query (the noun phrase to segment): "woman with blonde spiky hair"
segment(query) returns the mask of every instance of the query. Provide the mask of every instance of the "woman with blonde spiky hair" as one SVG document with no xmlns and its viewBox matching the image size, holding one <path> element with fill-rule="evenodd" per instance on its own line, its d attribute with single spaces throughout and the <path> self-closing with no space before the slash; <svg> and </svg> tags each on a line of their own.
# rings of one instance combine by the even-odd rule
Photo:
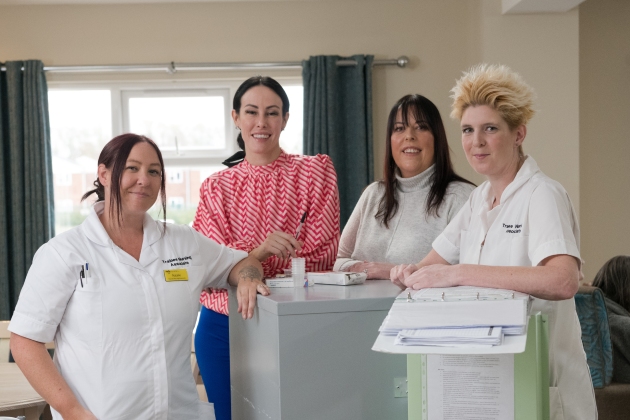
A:
<svg viewBox="0 0 630 420">
<path fill-rule="evenodd" d="M 592 385 L 581 340 L 581 332 L 573 298 L 580 280 L 579 227 L 572 204 L 564 188 L 541 171 L 532 157 L 524 154 L 522 145 L 527 135 L 527 124 L 534 114 L 533 91 L 518 74 L 504 66 L 483 64 L 472 68 L 459 79 L 452 91 L 453 104 L 451 116 L 460 120 L 463 146 L 468 162 L 475 171 L 485 176 L 487 180 L 473 191 L 467 203 L 432 244 L 433 250 L 419 264 L 395 266 L 391 271 L 391 280 L 396 284 L 416 289 L 432 287 L 475 286 L 508 289 L 528 293 L 534 297 L 532 313 L 539 311 L 549 316 L 550 401 L 551 419 L 596 419 L 597 415 Z"/>
</svg>

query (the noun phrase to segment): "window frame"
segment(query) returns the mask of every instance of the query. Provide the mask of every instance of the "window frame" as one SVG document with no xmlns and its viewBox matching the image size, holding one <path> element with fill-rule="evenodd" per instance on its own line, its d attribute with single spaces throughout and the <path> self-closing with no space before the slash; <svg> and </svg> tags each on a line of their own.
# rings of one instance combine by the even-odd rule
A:
<svg viewBox="0 0 630 420">
<path fill-rule="evenodd" d="M 221 163 L 238 149 L 236 138 L 238 133 L 231 118 L 232 100 L 234 94 L 243 81 L 253 75 L 249 72 L 234 71 L 229 74 L 212 74 L 212 78 L 186 74 L 168 75 L 97 73 L 81 73 L 53 74 L 47 75 L 48 90 L 74 91 L 95 90 L 105 90 L 109 92 L 110 102 L 110 117 L 109 126 L 111 138 L 124 133 L 124 126 L 123 92 L 148 90 L 161 91 L 180 91 L 224 89 L 227 93 L 226 106 L 226 150 L 204 150 L 209 153 L 204 156 L 188 153 L 184 156 L 171 156 L 163 151 L 164 163 L 168 174 L 170 167 L 188 171 L 185 177 L 187 183 L 193 181 L 191 177 L 194 171 L 200 171 L 201 183 L 209 175 L 206 171 L 211 173 L 226 167 Z M 299 86 L 303 88 L 303 81 L 300 74 L 295 72 L 266 72 L 285 87 Z M 57 223 L 62 228 L 61 232 L 78 225 L 72 218 L 74 213 L 65 214 Z M 89 200 L 82 203 L 77 210 L 85 218 L 91 204 Z M 185 207 L 188 209 L 193 192 L 188 185 L 185 197 Z M 89 175 L 83 182 L 82 193 L 91 187 L 91 180 Z M 63 199 L 65 192 L 59 197 L 55 194 L 55 199 Z M 55 185 L 55 193 L 58 188 L 69 188 Z M 53 177 L 57 173 L 53 166 Z M 288 148 L 289 153 L 296 153 Z"/>
<path fill-rule="evenodd" d="M 186 92 L 200 91 L 225 92 L 226 128 L 226 148 L 222 150 L 204 150 L 200 153 L 188 153 L 184 156 L 177 156 L 172 153 L 163 151 L 164 164 L 168 167 L 192 167 L 215 166 L 221 165 L 224 160 L 239 150 L 236 142 L 237 132 L 231 117 L 232 99 L 237 89 L 249 76 L 222 78 L 176 79 L 141 79 L 111 80 L 111 75 L 89 75 L 90 80 L 84 80 L 85 75 L 77 75 L 76 80 L 66 77 L 62 80 L 56 80 L 48 81 L 48 90 L 95 90 L 102 89 L 110 90 L 111 100 L 112 138 L 125 132 L 125 128 L 128 124 L 128 115 L 124 115 L 128 107 L 123 105 L 125 98 L 125 92 Z M 303 86 L 302 76 L 274 76 L 273 72 L 267 73 L 284 86 Z"/>
<path fill-rule="evenodd" d="M 123 132 L 130 132 L 130 110 L 129 103 L 132 98 L 153 98 L 176 97 L 194 97 L 217 96 L 222 97 L 225 113 L 224 117 L 225 135 L 226 139 L 224 148 L 211 150 L 205 149 L 187 149 L 185 154 L 178 155 L 176 151 L 168 150 L 162 150 L 162 154 L 166 165 L 173 166 L 172 162 L 188 161 L 191 159 L 200 159 L 213 161 L 219 159 L 219 163 L 231 155 L 236 151 L 234 142 L 227 140 L 234 134 L 232 126 L 230 96 L 230 89 L 226 87 L 208 88 L 210 87 L 188 88 L 178 87 L 163 88 L 159 89 L 153 88 L 129 88 L 120 90 L 122 129 Z"/>
</svg>

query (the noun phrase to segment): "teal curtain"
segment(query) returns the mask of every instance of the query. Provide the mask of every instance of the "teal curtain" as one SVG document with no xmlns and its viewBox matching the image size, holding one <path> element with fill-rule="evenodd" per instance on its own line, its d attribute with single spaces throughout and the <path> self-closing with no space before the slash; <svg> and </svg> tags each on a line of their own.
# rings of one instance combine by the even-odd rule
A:
<svg viewBox="0 0 630 420">
<path fill-rule="evenodd" d="M 53 182 L 47 95 L 47 86 L 42 62 L 36 60 L 8 62 L 4 64 L 6 71 L 0 72 L 0 319 L 9 319 L 13 313 L 20 291 L 36 250 L 54 235 Z"/>
<path fill-rule="evenodd" d="M 341 227 L 343 228 L 363 190 L 373 179 L 372 78 L 372 70 L 373 56 L 356 55 L 351 57 L 329 56 L 313 56 L 303 61 L 304 109 L 304 153 L 310 155 L 320 153 L 330 155 L 337 171 L 340 197 Z M 339 60 L 354 60 L 358 64 L 349 66 L 336 65 Z"/>
</svg>

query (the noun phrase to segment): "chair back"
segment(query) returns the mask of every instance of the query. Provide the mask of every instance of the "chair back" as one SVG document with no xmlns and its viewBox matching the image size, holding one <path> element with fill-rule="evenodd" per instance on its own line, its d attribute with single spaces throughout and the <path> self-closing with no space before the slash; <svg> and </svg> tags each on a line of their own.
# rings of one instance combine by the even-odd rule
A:
<svg viewBox="0 0 630 420">
<path fill-rule="evenodd" d="M 10 342 L 10 333 L 8 330 L 8 326 L 10 321 L 0 321 L 0 363 L 5 363 L 9 362 Z"/>
<path fill-rule="evenodd" d="M 609 384 L 612 380 L 613 370 L 613 354 L 607 313 L 604 296 L 603 292 L 599 288 L 588 286 L 580 286 L 578 293 L 574 297 L 578 316 L 582 332 L 582 341 L 594 388 L 602 388 Z"/>
<path fill-rule="evenodd" d="M 0 363 L 14 362 L 10 352 L 10 339 L 11 333 L 8 328 L 10 321 L 0 321 Z M 55 346 L 54 342 L 44 343 L 49 354 L 53 357 L 54 353 Z"/>
</svg>

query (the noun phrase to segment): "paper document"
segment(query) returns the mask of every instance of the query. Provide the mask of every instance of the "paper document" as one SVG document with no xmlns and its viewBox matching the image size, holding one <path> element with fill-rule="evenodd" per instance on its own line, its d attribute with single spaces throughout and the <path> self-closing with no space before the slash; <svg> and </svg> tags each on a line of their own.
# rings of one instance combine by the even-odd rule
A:
<svg viewBox="0 0 630 420">
<path fill-rule="evenodd" d="M 503 340 L 502 327 L 479 327 L 477 328 L 460 328 L 438 329 L 426 329 L 404 330 L 398 333 L 395 344 L 400 345 L 420 345 L 424 346 L 428 345 L 439 346 L 487 346 L 500 345 Z"/>
<path fill-rule="evenodd" d="M 510 327 L 510 332 L 518 332 L 524 330 L 531 305 L 531 298 L 526 294 L 502 289 L 483 288 L 479 287 L 460 286 L 449 288 L 422 289 L 417 291 L 407 290 L 401 293 L 396 299 L 388 315 L 381 328 L 381 332 L 385 334 L 397 334 L 400 330 L 407 329 L 496 326 Z"/>
<path fill-rule="evenodd" d="M 454 301 L 481 300 L 483 301 L 525 298 L 529 295 L 522 293 L 504 289 L 499 289 L 468 286 L 459 286 L 447 288 L 429 288 L 412 291 L 411 299 L 426 301 Z M 407 299 L 409 295 L 409 289 L 399 295 L 396 299 Z"/>
<path fill-rule="evenodd" d="M 495 355 L 427 355 L 427 405 L 429 419 L 456 420 L 514 420 L 514 354 L 497 354 Z"/>
<path fill-rule="evenodd" d="M 397 336 L 401 332 L 406 328 L 387 328 L 390 323 L 389 319 L 389 315 L 387 315 L 378 330 L 382 335 L 389 336 Z M 503 335 L 523 335 L 526 331 L 527 325 L 507 326 L 501 325 Z M 435 329 L 440 329 L 440 327 L 436 327 Z M 426 329 L 434 329 L 432 328 L 423 328 Z M 458 328 L 456 327 L 448 327 L 451 328 Z M 471 326 L 474 327 L 479 327 L 477 326 Z"/>
</svg>

